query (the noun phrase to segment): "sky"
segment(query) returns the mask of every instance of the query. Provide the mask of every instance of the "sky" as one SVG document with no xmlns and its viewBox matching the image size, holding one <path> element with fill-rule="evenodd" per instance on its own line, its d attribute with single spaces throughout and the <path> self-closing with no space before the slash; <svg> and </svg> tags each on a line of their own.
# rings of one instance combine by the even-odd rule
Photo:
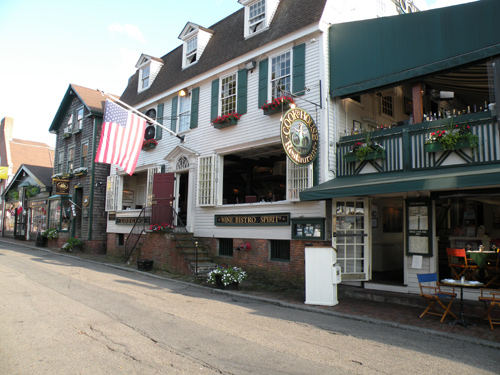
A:
<svg viewBox="0 0 500 375">
<path fill-rule="evenodd" d="M 50 134 L 48 130 L 70 83 L 90 88 L 94 88 L 120 96 L 125 89 L 128 78 L 135 73 L 135 66 L 142 52 L 160 58 L 181 44 L 178 37 L 188 20 L 207 28 L 243 7 L 235 0 L 186 0 L 182 1 L 148 0 L 137 1 L 127 0 L 113 1 L 91 0 L 82 1 L 68 0 L 0 0 L 0 119 L 11 116 L 14 120 L 14 138 L 43 142 L 55 147 L 55 135 Z M 470 2 L 475 0 L 415 0 L 415 4 L 423 10 Z"/>
</svg>

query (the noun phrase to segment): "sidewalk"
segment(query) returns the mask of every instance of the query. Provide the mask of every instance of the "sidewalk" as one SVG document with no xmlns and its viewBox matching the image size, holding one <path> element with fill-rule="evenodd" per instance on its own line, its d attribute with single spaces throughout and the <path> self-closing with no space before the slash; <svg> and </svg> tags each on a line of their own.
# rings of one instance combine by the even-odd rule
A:
<svg viewBox="0 0 500 375">
<path fill-rule="evenodd" d="M 108 256 L 83 253 L 68 253 L 55 249 L 36 247 L 34 241 L 23 241 L 1 237 L 0 242 L 7 242 L 41 251 L 51 252 L 63 256 L 75 257 L 89 261 L 105 264 L 108 266 L 133 272 L 139 272 L 160 278 L 164 278 L 193 285 L 215 293 L 230 294 L 274 304 L 285 307 L 317 312 L 349 319 L 354 319 L 371 323 L 420 332 L 431 335 L 439 335 L 462 341 L 468 342 L 500 349 L 500 326 L 496 326 L 493 332 L 487 321 L 479 319 L 483 312 L 483 303 L 472 301 L 464 301 L 464 310 L 466 317 L 473 321 L 477 321 L 477 325 L 470 328 L 466 328 L 460 325 L 448 325 L 454 318 L 448 318 L 441 324 L 438 317 L 430 315 L 419 318 L 426 305 L 424 300 L 417 295 L 412 295 L 388 292 L 380 292 L 353 287 L 339 285 L 338 292 L 339 305 L 333 306 L 315 306 L 303 304 L 305 300 L 304 291 L 298 290 L 278 290 L 244 282 L 237 291 L 230 291 L 215 289 L 200 282 L 195 282 L 191 277 L 172 274 L 160 271 L 144 272 L 136 270 L 135 265 L 126 265 L 122 259 L 112 258 Z M 459 302 L 457 298 L 452 307 L 453 313 L 458 314 Z"/>
</svg>

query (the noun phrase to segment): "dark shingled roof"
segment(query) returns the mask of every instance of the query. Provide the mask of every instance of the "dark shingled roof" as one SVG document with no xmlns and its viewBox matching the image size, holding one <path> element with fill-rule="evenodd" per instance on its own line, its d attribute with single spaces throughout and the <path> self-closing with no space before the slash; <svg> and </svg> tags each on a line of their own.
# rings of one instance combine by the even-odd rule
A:
<svg viewBox="0 0 500 375">
<path fill-rule="evenodd" d="M 164 65 L 150 88 L 142 92 L 137 93 L 139 70 L 131 77 L 127 86 L 120 99 L 130 105 L 136 105 L 167 90 L 249 52 L 289 34 L 313 24 L 319 24 L 327 0 L 281 0 L 269 29 L 245 40 L 244 35 L 244 8 L 241 9 L 210 27 L 214 33 L 198 62 L 182 71 L 182 45 L 178 47 L 163 57 Z"/>
<path fill-rule="evenodd" d="M 39 179 L 46 187 L 52 185 L 52 181 L 51 177 L 53 172 L 53 168 L 42 167 L 40 166 L 23 164 L 23 166 Z"/>
</svg>

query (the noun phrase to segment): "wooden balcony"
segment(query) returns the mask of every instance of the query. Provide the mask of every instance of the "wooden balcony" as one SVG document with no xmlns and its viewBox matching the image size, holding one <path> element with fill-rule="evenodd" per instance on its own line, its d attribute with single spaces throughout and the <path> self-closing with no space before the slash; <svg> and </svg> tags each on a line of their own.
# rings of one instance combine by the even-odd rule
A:
<svg viewBox="0 0 500 375">
<path fill-rule="evenodd" d="M 491 112 L 487 111 L 429 122 L 398 127 L 357 135 L 341 137 L 337 145 L 337 177 L 343 177 L 371 173 L 408 172 L 438 169 L 445 167 L 458 167 L 486 165 L 500 162 L 500 129 L 496 118 Z M 460 126 L 469 125 L 472 134 L 477 136 L 478 143 L 476 147 L 472 147 L 468 144 L 461 144 L 450 150 L 445 150 L 439 147 L 432 149 L 425 144 L 431 133 L 437 130 L 448 130 L 457 125 Z M 383 146 L 385 153 L 379 153 L 380 157 L 366 158 L 361 161 L 355 159 L 351 153 L 352 147 L 358 142 L 366 142 L 367 138 Z"/>
</svg>

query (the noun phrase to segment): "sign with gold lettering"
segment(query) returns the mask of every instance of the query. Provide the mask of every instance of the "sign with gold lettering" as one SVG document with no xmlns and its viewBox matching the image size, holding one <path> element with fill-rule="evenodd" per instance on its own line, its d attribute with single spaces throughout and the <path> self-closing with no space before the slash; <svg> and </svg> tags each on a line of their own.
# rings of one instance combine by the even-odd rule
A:
<svg viewBox="0 0 500 375">
<path fill-rule="evenodd" d="M 69 193 L 70 184 L 69 179 L 53 179 L 53 181 L 55 184 L 55 194 L 58 195 L 68 195 Z"/>
<path fill-rule="evenodd" d="M 311 116 L 305 111 L 299 108 L 287 110 L 281 123 L 281 139 L 284 150 L 292 162 L 298 165 L 308 165 L 314 161 L 317 155 L 318 149 L 318 130 Z"/>
<path fill-rule="evenodd" d="M 273 226 L 277 225 L 284 226 L 290 224 L 290 213 L 275 213 L 277 214 L 245 215 L 215 215 L 215 225 L 218 226 Z"/>
<path fill-rule="evenodd" d="M 133 217 L 116 217 L 115 220 L 115 224 L 120 225 L 132 225 L 137 223 L 142 224 L 149 224 L 150 222 L 150 218 L 148 217 L 139 217 L 141 218 Z"/>
</svg>

